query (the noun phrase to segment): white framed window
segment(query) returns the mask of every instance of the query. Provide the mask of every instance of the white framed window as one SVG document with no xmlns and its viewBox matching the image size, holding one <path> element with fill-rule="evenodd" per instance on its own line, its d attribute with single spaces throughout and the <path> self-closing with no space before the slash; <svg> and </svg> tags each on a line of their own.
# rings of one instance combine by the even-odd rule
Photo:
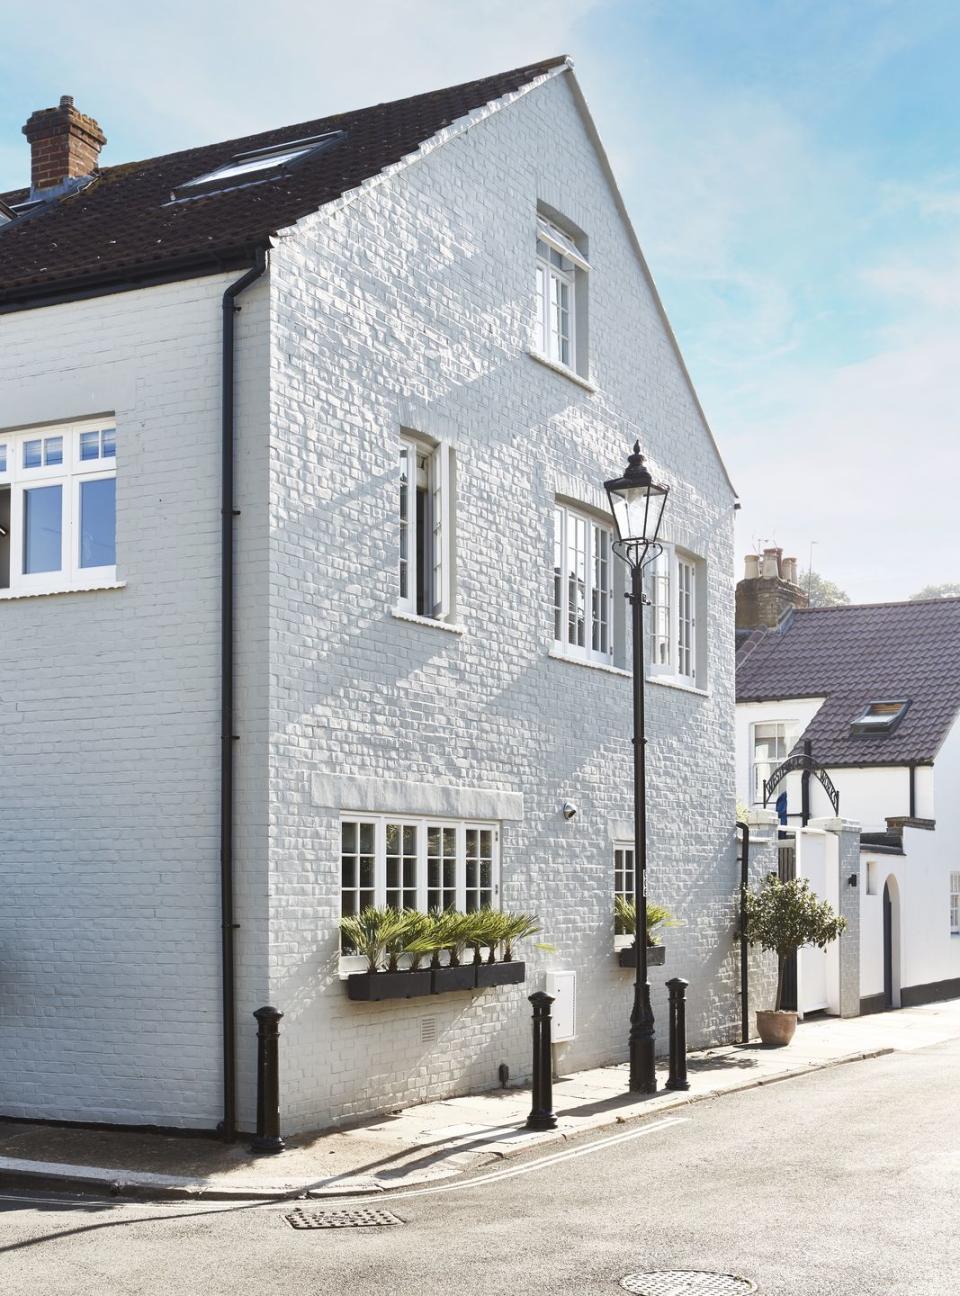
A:
<svg viewBox="0 0 960 1296">
<path fill-rule="evenodd" d="M 799 734 L 799 723 L 795 720 L 756 722 L 752 727 L 752 776 L 753 800 L 755 804 L 763 804 L 764 783 L 785 759 L 795 745 Z M 786 786 L 781 783 L 781 790 Z"/>
<path fill-rule="evenodd" d="M 411 614 L 443 620 L 451 619 L 453 608 L 453 470 L 451 447 L 444 442 L 434 446 L 409 433 L 400 437 L 399 559 L 400 609 Z"/>
<path fill-rule="evenodd" d="M 453 908 L 463 913 L 500 904 L 500 860 L 499 825 L 488 823 L 404 816 L 350 814 L 341 817 L 341 914 L 354 914 L 369 905 L 422 910 Z"/>
<path fill-rule="evenodd" d="M 633 844 L 617 843 L 614 848 L 614 895 L 632 904 L 635 900 L 634 855 Z M 615 936 L 629 935 L 624 929 L 619 918 L 615 918 Z"/>
<path fill-rule="evenodd" d="M 649 625 L 650 629 L 649 669 L 653 676 L 667 677 L 692 686 L 703 687 L 702 670 L 697 667 L 701 645 L 698 640 L 698 585 L 703 579 L 703 561 L 666 544 L 662 552 L 647 570 L 646 587 L 651 606 Z"/>
<path fill-rule="evenodd" d="M 536 250 L 536 349 L 549 360 L 579 372 L 584 366 L 578 362 L 578 314 L 585 318 L 584 301 L 589 265 L 573 238 L 543 216 L 538 214 Z"/>
<path fill-rule="evenodd" d="M 94 420 L 0 434 L 0 595 L 56 592 L 116 583 L 116 429 L 111 420 Z"/>
<path fill-rule="evenodd" d="M 614 649 L 612 589 L 613 581 L 612 529 L 588 515 L 558 503 L 554 510 L 554 640 L 556 648 L 565 656 L 605 664 L 613 663 Z"/>
<path fill-rule="evenodd" d="M 950 928 L 951 934 L 960 934 L 960 871 L 952 871 L 950 875 Z"/>
</svg>

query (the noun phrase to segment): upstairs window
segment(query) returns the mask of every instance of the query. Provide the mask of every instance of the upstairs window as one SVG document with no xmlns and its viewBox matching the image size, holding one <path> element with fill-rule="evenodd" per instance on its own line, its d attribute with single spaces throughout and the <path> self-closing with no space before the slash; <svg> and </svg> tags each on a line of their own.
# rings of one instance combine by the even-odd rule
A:
<svg viewBox="0 0 960 1296">
<path fill-rule="evenodd" d="M 702 594 L 702 561 L 668 545 L 647 570 L 647 594 L 652 605 L 649 620 L 650 650 L 649 657 L 651 674 L 702 688 L 704 671 L 697 662 L 703 647 L 698 634 L 698 599 Z"/>
<path fill-rule="evenodd" d="M 442 620 L 451 620 L 453 599 L 453 487 L 451 450 L 448 444 L 430 445 L 416 436 L 405 434 L 400 439 L 399 462 L 400 491 L 399 496 L 399 578 L 400 588 L 399 609 L 410 614 Z"/>
<path fill-rule="evenodd" d="M 950 873 L 950 903 L 949 907 L 950 925 L 950 932 L 954 935 L 960 935 L 960 872 L 954 871 Z"/>
<path fill-rule="evenodd" d="M 898 700 L 894 701 L 878 701 L 869 703 L 851 725 L 851 734 L 860 736 L 876 734 L 885 734 L 893 731 L 900 722 L 909 704 L 908 700 Z"/>
<path fill-rule="evenodd" d="M 612 591 L 613 569 L 612 532 L 610 527 L 569 507 L 557 504 L 554 513 L 554 563 L 553 584 L 554 646 L 562 655 L 599 664 L 612 664 L 614 653 Z"/>
<path fill-rule="evenodd" d="M 549 360 L 580 373 L 585 373 L 586 367 L 584 351 L 586 309 L 586 274 L 590 267 L 572 237 L 542 216 L 538 216 L 536 251 L 536 349 Z"/>
<path fill-rule="evenodd" d="M 58 426 L 0 435 L 0 595 L 59 592 L 116 582 L 116 429 L 109 420 Z"/>
<path fill-rule="evenodd" d="M 752 752 L 752 768 L 753 802 L 760 805 L 763 801 L 764 783 L 783 762 L 796 744 L 799 734 L 799 723 L 793 720 L 759 722 L 753 725 Z M 781 789 L 785 788 L 785 784 L 781 784 Z"/>
</svg>

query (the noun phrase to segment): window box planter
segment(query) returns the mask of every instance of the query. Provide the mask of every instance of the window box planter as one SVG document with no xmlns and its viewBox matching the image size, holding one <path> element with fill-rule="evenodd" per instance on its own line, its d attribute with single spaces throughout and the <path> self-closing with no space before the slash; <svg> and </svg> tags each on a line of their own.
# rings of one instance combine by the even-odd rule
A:
<svg viewBox="0 0 960 1296">
<path fill-rule="evenodd" d="M 525 980 L 525 964 L 522 960 L 509 962 L 483 963 L 476 965 L 476 982 L 477 988 L 485 988 L 503 985 L 522 984 Z"/>
<path fill-rule="evenodd" d="M 647 967 L 654 967 L 663 966 L 665 962 L 665 945 L 647 946 Z M 620 950 L 618 956 L 620 968 L 635 968 L 637 964 L 636 945 L 631 945 Z"/>
<path fill-rule="evenodd" d="M 401 999 L 431 994 L 432 982 L 432 975 L 429 969 L 415 971 L 379 972 L 374 973 L 366 972 L 350 974 L 347 978 L 347 993 L 351 1000 L 372 1002 L 393 999 Z"/>
<path fill-rule="evenodd" d="M 458 966 L 443 966 L 432 970 L 432 994 L 438 994 L 450 991 L 471 990 L 476 988 L 476 971 L 472 962 Z"/>
</svg>

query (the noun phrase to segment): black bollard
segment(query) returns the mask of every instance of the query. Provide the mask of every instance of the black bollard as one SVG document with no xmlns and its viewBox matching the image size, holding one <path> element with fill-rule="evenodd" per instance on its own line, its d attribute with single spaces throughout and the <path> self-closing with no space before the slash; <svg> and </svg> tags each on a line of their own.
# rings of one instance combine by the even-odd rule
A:
<svg viewBox="0 0 960 1296">
<path fill-rule="evenodd" d="M 257 1089 L 257 1117 L 256 1136 L 251 1143 L 251 1150 L 264 1153 L 276 1153 L 284 1150 L 285 1144 L 279 1133 L 279 1022 L 283 1014 L 273 1006 L 265 1006 L 253 1012 L 258 1024 Z"/>
<path fill-rule="evenodd" d="M 669 993 L 669 1074 L 665 1087 L 671 1090 L 688 1090 L 690 1086 L 687 1076 L 686 1061 L 685 1004 L 685 993 L 689 983 L 682 978 L 676 977 L 666 982 Z"/>
<path fill-rule="evenodd" d="M 533 1017 L 532 1022 L 533 1044 L 532 1107 L 525 1126 L 533 1130 L 553 1130 L 558 1123 L 552 1105 L 551 1009 L 553 997 L 539 990 L 528 998 L 533 1007 Z"/>
</svg>

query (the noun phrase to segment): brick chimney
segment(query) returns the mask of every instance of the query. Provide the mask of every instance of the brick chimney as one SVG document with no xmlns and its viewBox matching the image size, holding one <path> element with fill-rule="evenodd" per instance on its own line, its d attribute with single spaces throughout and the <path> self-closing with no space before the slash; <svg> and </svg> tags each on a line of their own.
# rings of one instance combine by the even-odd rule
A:
<svg viewBox="0 0 960 1296">
<path fill-rule="evenodd" d="M 776 627 L 790 609 L 808 607 L 808 597 L 797 581 L 797 563 L 795 558 L 783 558 L 782 548 L 768 548 L 760 555 L 747 555 L 745 561 L 745 578 L 736 586 L 736 626 L 738 630 Z"/>
<path fill-rule="evenodd" d="M 98 122 L 75 109 L 72 96 L 61 96 L 59 107 L 36 110 L 22 129 L 31 145 L 31 196 L 38 196 L 61 187 L 68 181 L 92 175 L 96 171 L 99 154 L 106 140 Z"/>
</svg>

